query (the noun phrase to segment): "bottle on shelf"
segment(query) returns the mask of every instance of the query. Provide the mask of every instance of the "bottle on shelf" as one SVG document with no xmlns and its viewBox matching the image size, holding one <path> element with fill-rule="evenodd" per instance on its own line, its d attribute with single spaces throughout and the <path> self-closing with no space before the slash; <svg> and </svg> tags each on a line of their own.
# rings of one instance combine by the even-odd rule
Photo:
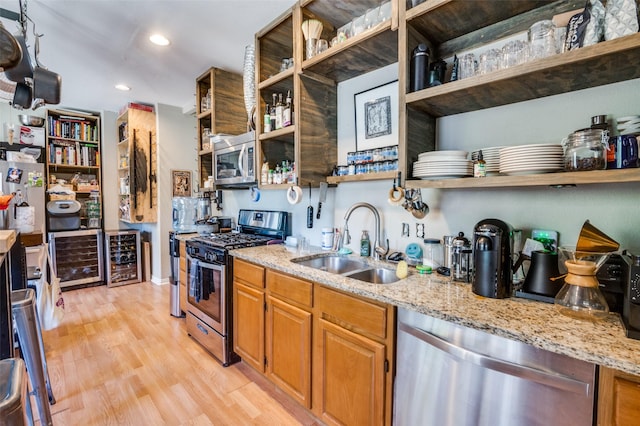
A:
<svg viewBox="0 0 640 426">
<path fill-rule="evenodd" d="M 269 169 L 269 165 L 268 162 L 264 162 L 261 169 L 261 184 L 267 184 L 268 182 Z"/>
<path fill-rule="evenodd" d="M 266 107 L 263 122 L 263 133 L 267 133 L 271 131 L 271 118 L 269 104 L 266 104 Z"/>
<path fill-rule="evenodd" d="M 292 107 L 291 96 L 290 91 L 287 91 L 287 95 L 285 105 L 284 103 L 283 116 L 283 124 L 282 122 L 283 127 L 291 126 L 292 122 Z"/>
<path fill-rule="evenodd" d="M 278 93 L 278 101 L 276 105 L 276 129 L 281 129 L 283 126 L 283 114 L 284 106 L 282 97 L 282 93 Z"/>
<path fill-rule="evenodd" d="M 274 93 L 272 94 L 273 98 L 273 102 L 271 106 L 270 115 L 271 127 L 271 131 L 276 130 L 276 111 L 277 95 L 278 94 Z"/>
<path fill-rule="evenodd" d="M 474 164 L 474 177 L 486 177 L 486 163 L 483 158 L 482 150 L 481 149 L 478 153 L 478 157 L 476 162 Z"/>
</svg>

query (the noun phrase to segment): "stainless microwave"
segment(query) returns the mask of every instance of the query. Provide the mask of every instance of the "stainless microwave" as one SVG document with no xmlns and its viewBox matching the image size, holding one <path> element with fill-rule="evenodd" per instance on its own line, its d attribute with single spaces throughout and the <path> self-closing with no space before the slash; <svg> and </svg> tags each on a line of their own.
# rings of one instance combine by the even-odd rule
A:
<svg viewBox="0 0 640 426">
<path fill-rule="evenodd" d="M 255 164 L 256 166 L 255 132 L 251 131 L 237 136 L 231 136 L 214 143 L 213 147 L 214 159 L 214 178 L 216 186 L 248 186 L 257 182 Z"/>
</svg>

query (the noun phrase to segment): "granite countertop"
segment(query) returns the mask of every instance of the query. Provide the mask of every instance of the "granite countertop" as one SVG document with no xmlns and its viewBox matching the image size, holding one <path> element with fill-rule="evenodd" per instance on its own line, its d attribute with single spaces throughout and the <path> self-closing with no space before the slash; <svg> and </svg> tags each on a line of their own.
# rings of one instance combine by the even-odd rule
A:
<svg viewBox="0 0 640 426">
<path fill-rule="evenodd" d="M 470 284 L 455 282 L 444 282 L 431 275 L 420 275 L 413 272 L 405 279 L 393 284 L 372 284 L 293 263 L 292 258 L 311 256 L 328 252 L 312 247 L 309 252 L 302 255 L 292 248 L 280 244 L 231 250 L 231 254 L 235 257 L 328 286 L 469 327 L 529 344 L 539 348 L 623 371 L 631 374 L 640 375 L 640 341 L 626 337 L 619 315 L 611 314 L 605 319 L 593 321 L 574 319 L 558 313 L 554 305 L 520 298 L 498 299 L 485 298 L 472 293 Z M 369 257 L 366 262 L 372 264 L 378 263 Z M 381 266 L 395 268 L 390 264 L 380 263 Z M 358 260 L 364 259 L 351 255 Z"/>
</svg>

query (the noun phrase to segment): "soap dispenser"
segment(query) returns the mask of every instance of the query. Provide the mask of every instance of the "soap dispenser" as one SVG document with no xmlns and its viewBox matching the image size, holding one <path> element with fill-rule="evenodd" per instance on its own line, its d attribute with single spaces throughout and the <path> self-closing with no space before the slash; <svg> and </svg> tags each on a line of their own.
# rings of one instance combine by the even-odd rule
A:
<svg viewBox="0 0 640 426">
<path fill-rule="evenodd" d="M 369 237 L 368 232 L 367 230 L 363 230 L 363 231 L 360 243 L 360 255 L 363 257 L 369 257 L 370 255 L 370 241 Z"/>
</svg>

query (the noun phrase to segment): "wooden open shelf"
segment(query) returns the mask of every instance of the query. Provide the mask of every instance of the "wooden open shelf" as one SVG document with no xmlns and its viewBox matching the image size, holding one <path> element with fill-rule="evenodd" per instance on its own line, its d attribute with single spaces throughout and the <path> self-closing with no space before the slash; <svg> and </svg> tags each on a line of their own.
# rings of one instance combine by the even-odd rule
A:
<svg viewBox="0 0 640 426">
<path fill-rule="evenodd" d="M 474 177 L 436 180 L 406 180 L 406 188 L 429 188 L 452 189 L 488 188 L 505 187 L 524 187 L 547 186 L 557 187 L 590 184 L 600 184 L 630 182 L 640 182 L 640 169 L 633 169 L 605 170 L 570 172 L 548 173 L 540 174 L 508 176 L 508 175 L 489 176 L 482 178 L 472 178 Z"/>
</svg>

